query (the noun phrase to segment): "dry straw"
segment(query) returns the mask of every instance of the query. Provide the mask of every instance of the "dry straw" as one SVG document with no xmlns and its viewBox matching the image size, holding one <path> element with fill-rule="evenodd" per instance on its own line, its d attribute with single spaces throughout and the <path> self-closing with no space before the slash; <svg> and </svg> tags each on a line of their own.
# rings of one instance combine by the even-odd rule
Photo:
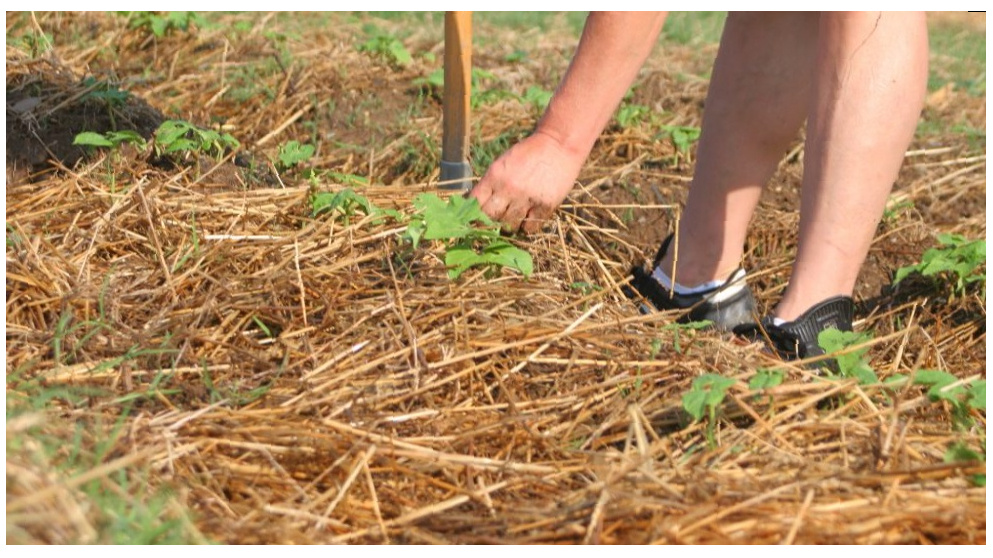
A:
<svg viewBox="0 0 993 558">
<path fill-rule="evenodd" d="M 99 390 L 84 401 L 55 398 L 38 411 L 7 420 L 7 542 L 85 542 L 98 540 L 101 516 L 79 487 L 96 480 L 110 487 L 117 471 L 144 469 L 149 486 L 175 490 L 169 514 L 192 510 L 183 527 L 192 537 L 246 543 L 985 543 L 986 491 L 967 481 L 986 464 L 942 462 L 951 442 L 977 437 L 951 428 L 947 409 L 929 402 L 919 387 L 893 390 L 817 378 L 801 368 L 775 362 L 757 347 L 711 332 L 673 329 L 671 315 L 642 315 L 622 293 L 629 267 L 648 257 L 676 214 L 691 166 L 657 167 L 673 150 L 647 133 L 613 131 L 604 136 L 573 195 L 544 233 L 514 241 L 535 256 L 534 276 L 471 270 L 457 281 L 448 280 L 439 244 L 410 252 L 398 237 L 402 222 L 310 217 L 308 183 L 285 175 L 280 183 L 252 183 L 232 160 L 179 168 L 156 166 L 139 157 L 97 154 L 79 161 L 13 168 L 8 142 L 7 225 L 7 304 L 8 407 L 20 397 L 10 374 L 52 388 Z M 226 95 L 243 65 L 278 54 L 257 27 L 235 45 L 217 30 L 145 43 L 109 15 L 44 15 L 38 23 L 63 30 L 84 24 L 123 53 L 116 73 L 153 107 L 175 106 L 204 124 L 217 115 L 265 167 L 277 143 L 308 136 L 302 121 L 337 126 L 320 134 L 375 134 L 375 126 L 349 131 L 330 108 L 379 98 L 381 112 L 410 97 L 410 81 L 426 68 L 391 69 L 356 51 L 345 26 L 288 42 L 295 63 L 265 81 L 274 98 L 233 101 Z M 869 354 L 882 377 L 939 367 L 963 379 L 985 377 L 985 301 L 903 298 L 882 288 L 895 267 L 913 262 L 933 227 L 985 237 L 985 156 L 968 155 L 954 137 L 939 146 L 917 145 L 909 155 L 896 191 L 916 208 L 894 223 L 883 223 L 858 291 L 862 329 L 877 332 Z M 437 105 L 407 123 L 384 118 L 378 131 L 389 137 L 373 154 L 322 141 L 315 165 L 374 177 L 362 193 L 376 204 L 409 213 L 412 196 L 434 189 L 433 177 L 412 167 L 409 150 L 440 136 Z M 78 78 L 108 64 L 100 50 L 63 44 L 35 59 L 7 45 L 7 94 L 38 97 L 38 106 L 12 117 L 34 135 L 41 117 L 66 118 L 85 95 Z M 746 258 L 763 305 L 772 304 L 785 283 L 794 243 L 797 160 L 789 155 L 758 215 Z M 71 442 L 76 422 L 94 427 L 79 443 L 96 448 L 133 393 L 139 395 L 101 464 L 67 477 L 32 437 L 40 432 Z M 708 372 L 736 378 L 710 446 L 704 424 L 691 424 L 680 403 L 695 376 Z M 526 128 L 534 114 L 505 104 L 478 109 L 479 138 L 492 138 L 509 127 Z M 552 82 L 569 39 L 534 49 L 534 60 L 506 80 Z M 695 124 L 706 83 L 692 82 L 659 99 L 679 124 Z M 782 369 L 785 383 L 754 397 L 745 384 L 760 367 Z M 677 80 L 655 59 L 645 71 L 660 91 Z M 134 68 L 147 66 L 167 79 L 143 84 Z M 437 36 L 414 36 L 411 42 L 437 52 Z M 693 55 L 676 49 L 665 61 L 693 64 Z M 316 187 L 334 192 L 344 187 L 325 178 Z M 984 105 L 963 116 L 986 116 Z M 972 416 L 985 430 L 985 413 Z"/>
</svg>

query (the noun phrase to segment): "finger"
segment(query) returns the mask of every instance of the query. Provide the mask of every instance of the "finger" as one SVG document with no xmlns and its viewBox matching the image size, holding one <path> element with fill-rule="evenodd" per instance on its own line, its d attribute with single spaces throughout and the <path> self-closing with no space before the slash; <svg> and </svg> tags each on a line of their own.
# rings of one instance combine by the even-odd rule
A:
<svg viewBox="0 0 993 558">
<path fill-rule="evenodd" d="M 481 207 L 483 212 L 492 219 L 503 222 L 504 216 L 507 211 L 509 203 L 502 198 L 499 194 L 492 194 Z"/>
<path fill-rule="evenodd" d="M 529 234 L 533 234 L 540 231 L 545 222 L 551 217 L 552 212 L 548 207 L 537 205 L 532 207 L 522 224 L 522 229 Z"/>
<path fill-rule="evenodd" d="M 482 208 L 485 205 L 492 195 L 492 188 L 489 181 L 487 181 L 484 176 L 484 179 L 477 183 L 466 195 L 467 198 L 475 198 L 479 203 Z"/>
<path fill-rule="evenodd" d="M 504 215 L 502 220 L 505 226 L 505 230 L 512 232 L 519 231 L 531 207 L 530 203 L 526 201 L 515 200 L 515 202 L 510 203 Z"/>
</svg>

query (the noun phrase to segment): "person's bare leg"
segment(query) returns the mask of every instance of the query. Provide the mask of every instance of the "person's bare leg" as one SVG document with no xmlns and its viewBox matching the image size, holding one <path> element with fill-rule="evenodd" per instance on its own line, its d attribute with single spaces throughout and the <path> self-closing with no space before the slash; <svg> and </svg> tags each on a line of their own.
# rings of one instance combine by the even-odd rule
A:
<svg viewBox="0 0 993 558">
<path fill-rule="evenodd" d="M 926 91 L 928 47 L 926 22 L 924 13 L 823 13 L 820 18 L 814 89 L 807 127 L 798 250 L 789 284 L 773 315 L 791 321 L 816 304 L 834 295 L 851 295 L 905 153 L 915 131 Z"/>
<path fill-rule="evenodd" d="M 669 249 L 661 263 L 661 269 L 681 285 L 692 286 L 716 279 L 724 279 L 740 265 L 747 228 L 764 186 L 771 177 L 803 122 L 809 105 L 818 32 L 818 13 L 741 13 L 731 12 L 727 18 L 706 101 L 696 166 L 686 205 L 678 224 L 678 247 Z M 679 259 L 673 275 L 673 257 Z"/>
</svg>

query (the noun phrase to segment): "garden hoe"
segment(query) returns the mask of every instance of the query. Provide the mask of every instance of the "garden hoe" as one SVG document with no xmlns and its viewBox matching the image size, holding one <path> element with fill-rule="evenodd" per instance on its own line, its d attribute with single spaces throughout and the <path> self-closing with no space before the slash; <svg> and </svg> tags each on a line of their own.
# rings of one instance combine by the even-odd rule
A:
<svg viewBox="0 0 993 558">
<path fill-rule="evenodd" d="M 443 118 L 443 134 L 440 179 L 442 188 L 469 191 L 472 187 L 472 170 L 468 162 L 471 88 L 472 11 L 447 11 L 445 15 Z"/>
</svg>

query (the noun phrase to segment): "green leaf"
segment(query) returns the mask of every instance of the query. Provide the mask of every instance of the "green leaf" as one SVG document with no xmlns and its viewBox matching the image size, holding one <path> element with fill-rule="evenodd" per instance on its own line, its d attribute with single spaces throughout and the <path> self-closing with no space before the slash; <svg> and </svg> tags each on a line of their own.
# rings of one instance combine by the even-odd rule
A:
<svg viewBox="0 0 993 558">
<path fill-rule="evenodd" d="M 456 195 L 449 197 L 447 203 L 434 194 L 420 194 L 414 201 L 414 206 L 423 213 L 424 222 L 426 226 L 424 238 L 431 240 L 442 239 L 461 239 L 468 236 L 491 237 L 498 237 L 499 233 L 495 230 L 477 230 L 472 224 L 477 223 L 491 226 L 495 224 L 481 210 L 477 200 L 473 198 L 469 199 Z"/>
<path fill-rule="evenodd" d="M 774 370 L 768 370 L 760 369 L 750 381 L 748 385 L 749 389 L 754 391 L 768 389 L 779 385 L 783 382 L 784 376 L 782 371 Z"/>
<path fill-rule="evenodd" d="M 959 396 L 966 392 L 962 386 L 957 386 L 950 389 L 944 389 L 948 386 L 958 381 L 958 378 L 947 372 L 936 370 L 917 370 L 914 375 L 914 384 L 919 385 L 931 386 L 927 393 L 931 401 L 946 400 L 956 405 L 961 403 Z"/>
<path fill-rule="evenodd" d="M 627 129 L 637 125 L 645 121 L 646 117 L 650 114 L 650 109 L 642 105 L 626 105 L 621 107 L 618 111 L 616 118 L 618 124 L 621 129 Z"/>
<path fill-rule="evenodd" d="M 168 120 L 161 123 L 155 133 L 155 144 L 167 148 L 184 136 L 192 129 L 192 125 L 184 121 L 172 120 Z"/>
<path fill-rule="evenodd" d="M 978 380 L 969 387 L 968 392 L 968 398 L 966 402 L 971 408 L 985 411 L 986 395 L 986 379 L 982 380 Z"/>
<path fill-rule="evenodd" d="M 115 147 L 114 143 L 102 134 L 94 132 L 83 132 L 76 135 L 73 142 L 73 145 L 81 145 L 97 147 Z"/>
<path fill-rule="evenodd" d="M 183 151 L 195 151 L 199 147 L 197 143 L 190 139 L 182 138 L 183 139 L 178 139 L 168 144 L 165 149 L 164 153 L 168 154 Z"/>
<path fill-rule="evenodd" d="M 423 219 L 419 218 L 412 218 L 408 224 L 405 236 L 410 240 L 413 247 L 417 248 L 426 228 Z"/>
<path fill-rule="evenodd" d="M 302 144 L 294 139 L 280 146 L 277 156 L 280 168 L 285 169 L 291 168 L 302 162 L 309 160 L 313 155 L 316 148 L 310 144 Z"/>
<path fill-rule="evenodd" d="M 701 128 L 685 126 L 667 126 L 662 126 L 662 131 L 668 134 L 677 150 L 683 153 L 687 153 L 690 147 L 700 136 Z"/>
<path fill-rule="evenodd" d="M 394 62 L 401 66 L 409 65 L 412 61 L 412 58 L 409 52 L 400 41 L 394 40 L 389 45 L 388 50 L 390 55 Z"/>
<path fill-rule="evenodd" d="M 852 351 L 835 355 L 840 373 L 843 377 L 856 378 L 860 383 L 867 384 L 879 382 L 876 374 L 864 359 L 864 355 L 868 352 L 868 346 Z M 841 331 L 835 328 L 830 328 L 819 332 L 818 337 L 818 345 L 828 354 L 833 354 L 845 351 L 850 347 L 864 343 L 871 338 L 868 334 L 845 331 Z"/>
<path fill-rule="evenodd" d="M 155 36 L 159 38 L 163 37 L 168 27 L 169 23 L 167 19 L 161 17 L 155 16 L 150 21 L 150 26 L 152 31 Z"/>
<path fill-rule="evenodd" d="M 864 362 L 860 360 L 851 367 L 850 375 L 856 378 L 860 383 L 865 385 L 878 383 L 878 378 L 873 369 Z"/>
<path fill-rule="evenodd" d="M 702 390 L 691 390 L 691 391 L 683 395 L 682 400 L 683 407 L 694 419 L 694 421 L 700 421 L 704 415 L 705 409 L 706 392 Z"/>
<path fill-rule="evenodd" d="M 444 83 L 444 71 L 442 67 L 431 72 L 428 76 L 416 79 L 413 82 L 414 85 L 423 86 L 428 86 L 439 90 L 443 89 Z"/>
<path fill-rule="evenodd" d="M 107 138 L 116 145 L 119 145 L 125 143 L 131 143 L 137 146 L 139 150 L 144 150 L 146 146 L 146 141 L 138 132 L 131 130 L 120 130 L 120 131 L 107 132 Z"/>
<path fill-rule="evenodd" d="M 694 379 L 690 391 L 682 397 L 683 407 L 697 422 L 701 419 L 706 408 L 714 409 L 722 402 L 728 389 L 737 382 L 733 379 L 714 374 L 705 374 Z"/>
<path fill-rule="evenodd" d="M 471 267 L 483 265 L 495 265 L 518 270 L 526 277 L 530 276 L 533 271 L 533 264 L 530 254 L 503 240 L 497 240 L 485 247 L 482 252 L 477 252 L 468 240 L 451 247 L 446 251 L 445 262 L 449 270 L 450 278 L 455 279 Z"/>
<path fill-rule="evenodd" d="M 365 197 L 356 193 L 350 187 L 336 193 L 321 192 L 314 195 L 311 203 L 312 207 L 312 215 L 316 216 L 321 213 L 338 210 L 348 215 L 353 214 L 356 209 L 362 209 L 366 215 L 372 215 L 377 212 L 377 208 Z"/>
<path fill-rule="evenodd" d="M 985 461 L 985 457 L 981 454 L 971 449 L 963 443 L 956 443 L 947 450 L 944 455 L 944 461 L 947 463 L 977 461 Z"/>
</svg>

